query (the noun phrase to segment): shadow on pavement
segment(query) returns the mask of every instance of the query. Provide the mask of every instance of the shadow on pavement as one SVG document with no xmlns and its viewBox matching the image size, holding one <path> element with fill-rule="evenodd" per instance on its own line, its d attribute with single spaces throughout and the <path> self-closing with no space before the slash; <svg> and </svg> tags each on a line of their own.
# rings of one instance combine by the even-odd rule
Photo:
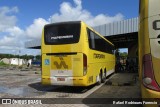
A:
<svg viewBox="0 0 160 107">
<path fill-rule="evenodd" d="M 77 87 L 73 86 L 75 87 L 71 86 L 65 86 L 51 85 L 42 85 L 41 82 L 38 82 L 30 84 L 28 86 L 37 90 L 38 91 L 52 92 L 56 92 L 71 93 L 77 93 L 78 94 L 87 92 L 89 90 L 95 86 L 96 85 L 87 86 L 89 87 L 85 87 L 75 86 Z"/>
</svg>

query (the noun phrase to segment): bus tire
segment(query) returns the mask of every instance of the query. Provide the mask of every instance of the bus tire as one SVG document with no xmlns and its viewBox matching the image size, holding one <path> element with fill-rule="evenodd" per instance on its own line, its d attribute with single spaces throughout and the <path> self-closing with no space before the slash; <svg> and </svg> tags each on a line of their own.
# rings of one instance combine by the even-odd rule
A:
<svg viewBox="0 0 160 107">
<path fill-rule="evenodd" d="M 106 78 L 105 77 L 105 73 L 101 73 L 101 78 L 102 76 L 101 83 L 104 83 Z"/>
<path fill-rule="evenodd" d="M 100 85 L 102 81 L 102 77 L 100 73 L 98 76 L 98 77 L 96 85 Z"/>
<path fill-rule="evenodd" d="M 107 72 L 106 67 L 104 71 L 105 75 L 105 79 L 107 79 L 107 75 L 108 77 Z"/>
<path fill-rule="evenodd" d="M 105 69 L 105 75 L 104 73 L 105 79 L 107 79 L 107 73 Z"/>
</svg>

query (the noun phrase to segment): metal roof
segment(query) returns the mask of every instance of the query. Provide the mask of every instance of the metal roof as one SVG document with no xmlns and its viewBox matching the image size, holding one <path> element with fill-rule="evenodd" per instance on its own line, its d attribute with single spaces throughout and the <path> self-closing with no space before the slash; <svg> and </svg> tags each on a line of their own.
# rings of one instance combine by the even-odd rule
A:
<svg viewBox="0 0 160 107">
<path fill-rule="evenodd" d="M 111 23 L 98 26 L 94 27 L 93 28 L 102 35 L 106 36 L 117 35 L 129 33 L 136 32 L 138 32 L 138 16 L 137 18 L 127 19 L 129 20 L 124 20 L 116 22 Z"/>
<path fill-rule="evenodd" d="M 35 39 L 37 40 L 33 40 L 25 42 L 25 48 L 27 48 L 40 49 L 41 47 L 41 39 Z"/>
<path fill-rule="evenodd" d="M 102 35 L 105 36 L 110 36 L 115 35 L 119 36 L 117 35 L 129 34 L 133 33 L 138 32 L 138 17 L 136 18 L 134 18 L 120 21 L 106 24 L 94 27 L 92 28 L 94 29 Z M 31 48 L 40 49 L 41 45 L 41 39 L 39 39 L 35 40 L 29 41 L 25 43 L 25 48 Z"/>
</svg>

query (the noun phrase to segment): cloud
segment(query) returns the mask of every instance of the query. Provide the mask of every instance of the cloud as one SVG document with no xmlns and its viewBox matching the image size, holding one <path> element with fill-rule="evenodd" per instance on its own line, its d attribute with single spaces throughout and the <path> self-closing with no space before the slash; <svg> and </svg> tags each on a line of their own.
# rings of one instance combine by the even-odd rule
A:
<svg viewBox="0 0 160 107">
<path fill-rule="evenodd" d="M 0 31 L 4 31 L 4 30 L 12 27 L 15 26 L 17 20 L 16 16 L 13 15 L 13 14 L 18 12 L 18 8 L 16 7 L 11 8 L 4 6 L 6 7 L 0 7 Z"/>
<path fill-rule="evenodd" d="M 22 47 L 25 41 L 25 40 L 22 39 L 25 38 L 24 33 L 24 31 L 18 27 L 16 26 L 14 26 L 14 27 L 6 29 L 6 31 L 5 29 L 6 35 L 3 36 L 1 40 L 0 38 L 0 45 L 3 46 L 10 46 L 8 47 L 12 46 L 11 47 L 15 46 L 18 47 Z"/>
<path fill-rule="evenodd" d="M 25 34 L 26 32 L 27 37 L 33 39 L 41 38 L 42 31 L 42 27 L 43 28 L 45 24 L 49 23 L 49 22 L 42 18 L 37 18 L 39 19 L 35 19 L 33 23 L 34 24 L 32 24 L 27 28 Z"/>
<path fill-rule="evenodd" d="M 18 7 L 14 7 L 10 8 L 6 6 L 2 7 L 0 7 L 0 49 L 17 49 L 18 47 L 22 47 L 24 43 L 23 39 L 22 41 L 21 39 L 24 34 L 24 31 L 20 28 L 16 26 L 17 18 L 15 15 L 19 10 Z"/>
<path fill-rule="evenodd" d="M 117 13 L 115 16 L 111 16 L 103 14 L 98 14 L 97 16 L 93 16 L 90 12 L 82 8 L 82 3 L 81 5 L 82 1 L 80 0 L 74 0 L 74 2 L 75 6 L 74 7 L 71 3 L 67 2 L 63 2 L 60 6 L 60 10 L 59 13 L 57 13 L 53 14 L 49 20 L 51 20 L 53 22 L 70 21 L 72 21 L 81 20 L 85 22 L 89 25 L 92 26 L 96 26 L 104 24 L 109 23 L 116 21 L 119 21 L 124 19 L 124 17 L 121 13 Z"/>
<path fill-rule="evenodd" d="M 60 7 L 59 12 L 52 14 L 50 18 L 47 19 L 41 18 L 40 17 L 33 20 L 32 24 L 27 27 L 25 28 L 27 29 L 22 29 L 16 25 L 17 19 L 16 15 L 15 14 L 19 12 L 19 11 L 18 7 L 14 7 L 10 8 L 5 6 L 6 7 L 0 7 L 0 48 L 4 48 L 4 47 L 13 49 L 14 47 L 17 48 L 24 48 L 24 43 L 28 40 L 41 38 L 42 28 L 43 30 L 44 25 L 50 23 L 50 22 L 54 23 L 55 22 L 70 21 L 74 21 L 81 20 L 85 22 L 89 25 L 93 27 L 93 26 L 102 25 L 100 24 L 110 23 L 115 21 L 119 21 L 124 19 L 124 16 L 120 13 L 115 14 L 114 16 L 110 16 L 102 13 L 95 16 L 92 15 L 92 13 L 82 7 L 82 0 L 73 0 L 74 4 L 68 3 L 70 2 L 65 2 L 61 3 Z"/>
<path fill-rule="evenodd" d="M 41 34 L 43 26 L 48 23 L 45 19 L 42 18 L 38 18 L 33 21 L 33 24 L 32 24 L 25 29 L 21 29 L 20 27 L 16 26 L 16 22 L 17 20 L 16 16 L 12 15 L 9 14 L 13 14 L 18 12 L 18 8 L 16 7 L 11 8 L 7 7 L 1 7 L 0 10 L 0 31 L 1 29 L 0 34 L 0 48 L 3 49 L 4 49 L 4 47 L 7 49 L 12 49 L 16 48 L 16 49 L 20 48 L 24 48 L 24 43 L 29 39 L 36 39 L 41 37 Z"/>
</svg>

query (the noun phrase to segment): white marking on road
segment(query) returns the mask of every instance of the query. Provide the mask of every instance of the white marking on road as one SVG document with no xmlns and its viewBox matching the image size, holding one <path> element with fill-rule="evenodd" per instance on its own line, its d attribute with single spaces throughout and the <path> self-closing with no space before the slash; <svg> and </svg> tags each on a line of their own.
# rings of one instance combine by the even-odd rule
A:
<svg viewBox="0 0 160 107">
<path fill-rule="evenodd" d="M 106 79 L 104 83 L 101 83 L 101 84 L 97 86 L 97 85 L 92 88 L 88 91 L 84 93 L 83 93 L 81 98 L 85 98 L 90 95 L 101 87 L 110 79 L 114 76 L 114 74 L 112 75 L 107 79 Z"/>
</svg>

